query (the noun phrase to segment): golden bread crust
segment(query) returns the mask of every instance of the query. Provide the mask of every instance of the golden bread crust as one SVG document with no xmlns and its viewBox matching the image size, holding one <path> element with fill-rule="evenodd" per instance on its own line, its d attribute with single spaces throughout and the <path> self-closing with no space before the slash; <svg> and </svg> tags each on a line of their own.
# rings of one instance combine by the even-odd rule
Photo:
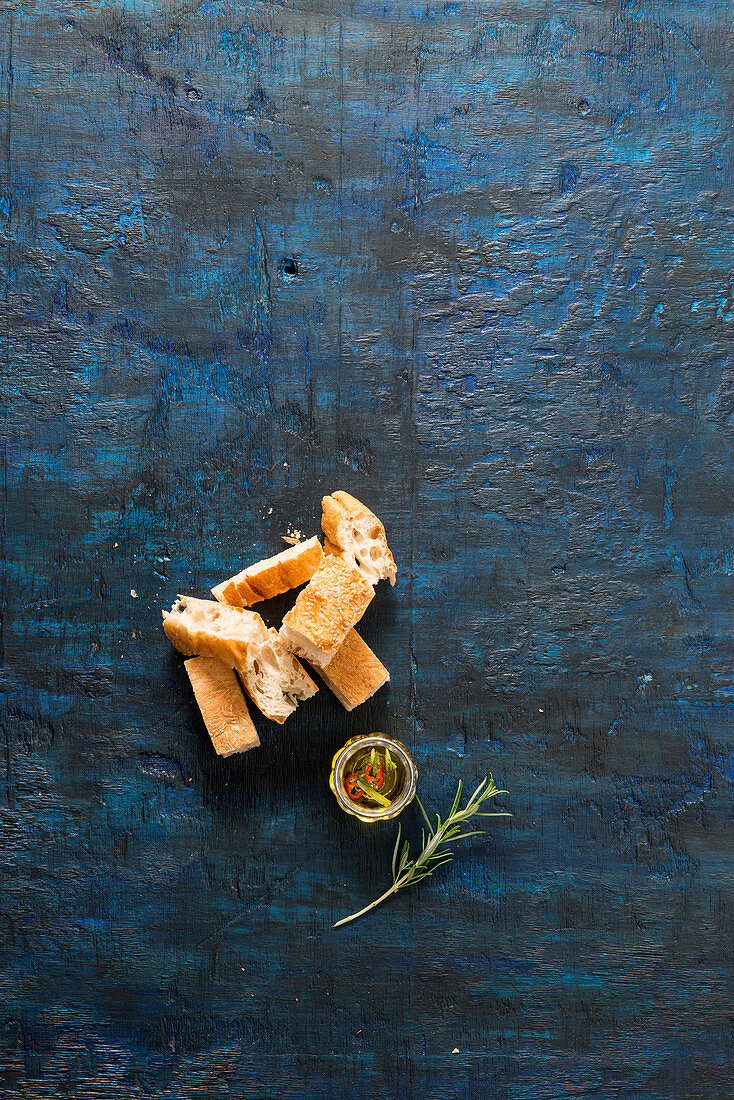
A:
<svg viewBox="0 0 734 1100">
<path fill-rule="evenodd" d="M 345 518 L 345 509 L 336 499 L 334 495 L 322 497 L 322 530 L 329 543 L 339 550 L 343 549 L 340 542 L 340 533 L 339 529 Z"/>
<path fill-rule="evenodd" d="M 278 554 L 249 566 L 244 570 L 213 588 L 212 593 L 218 601 L 235 606 L 248 607 L 257 602 L 271 598 L 309 581 L 323 561 L 323 552 L 319 540 L 315 536 L 305 542 L 292 546 Z"/>
<path fill-rule="evenodd" d="M 209 657 L 193 657 L 184 662 L 201 714 L 216 752 L 223 757 L 259 746 L 259 738 L 235 673 L 216 659 Z"/>
<path fill-rule="evenodd" d="M 325 558 L 330 556 L 339 557 L 351 563 L 353 560 L 353 556 L 338 546 L 325 536 L 324 539 L 323 550 Z"/>
<path fill-rule="evenodd" d="M 345 510 L 351 516 L 360 515 L 372 518 L 377 520 L 377 516 L 365 505 L 355 497 L 342 490 L 337 490 L 332 494 L 334 498 Z"/>
<path fill-rule="evenodd" d="M 390 680 L 390 674 L 355 629 L 351 629 L 340 647 L 328 665 L 324 668 L 314 665 L 317 672 L 347 711 L 351 711 L 372 696 L 381 687 Z"/>
</svg>

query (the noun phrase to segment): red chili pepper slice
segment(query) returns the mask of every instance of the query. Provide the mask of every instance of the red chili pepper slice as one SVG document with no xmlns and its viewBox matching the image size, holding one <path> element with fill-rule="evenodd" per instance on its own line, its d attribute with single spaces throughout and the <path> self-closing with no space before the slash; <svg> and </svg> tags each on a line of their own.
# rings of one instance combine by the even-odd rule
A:
<svg viewBox="0 0 734 1100">
<path fill-rule="evenodd" d="M 356 774 L 349 774 L 344 781 L 345 787 L 349 798 L 355 800 L 359 800 L 364 797 L 363 792 L 357 784 L 358 778 Z"/>
<path fill-rule="evenodd" d="M 366 782 L 370 785 L 379 790 L 384 784 L 385 779 L 384 770 L 381 764 L 376 763 L 376 765 L 368 764 L 365 769 L 364 776 Z"/>
</svg>

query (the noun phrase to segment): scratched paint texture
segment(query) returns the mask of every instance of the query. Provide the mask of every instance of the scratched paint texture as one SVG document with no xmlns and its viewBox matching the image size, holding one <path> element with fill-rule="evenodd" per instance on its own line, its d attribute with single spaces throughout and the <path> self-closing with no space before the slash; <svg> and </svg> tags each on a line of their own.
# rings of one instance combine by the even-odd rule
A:
<svg viewBox="0 0 734 1100">
<path fill-rule="evenodd" d="M 341 1098 L 718 1100 L 732 1095 L 734 686 L 732 681 L 734 218 L 731 110 L 734 82 L 732 7 L 723 0 L 430 3 L 317 2 L 29 3 L 1 4 L 2 560 L 0 854 L 0 1085 L 3 1097 Z M 282 729 L 260 720 L 261 750 L 226 762 L 214 758 L 181 669 L 160 631 L 160 607 L 278 549 L 289 525 L 316 532 L 321 493 L 342 486 L 383 515 L 401 572 L 395 589 L 381 585 L 363 632 L 393 674 L 389 689 L 351 716 L 324 690 Z M 368 830 L 341 815 L 325 784 L 330 756 L 349 734 L 387 728 L 413 747 L 426 804 L 442 810 L 457 784 L 493 771 L 514 813 L 431 882 L 346 929 L 331 924 L 385 887 L 394 828 Z"/>
</svg>

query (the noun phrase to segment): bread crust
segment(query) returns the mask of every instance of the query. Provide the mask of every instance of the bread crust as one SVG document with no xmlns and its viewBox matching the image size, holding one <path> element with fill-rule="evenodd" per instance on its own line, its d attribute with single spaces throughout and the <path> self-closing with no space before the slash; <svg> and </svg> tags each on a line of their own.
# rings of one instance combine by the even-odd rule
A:
<svg viewBox="0 0 734 1100">
<path fill-rule="evenodd" d="M 314 668 L 347 711 L 351 711 L 375 694 L 377 690 L 390 680 L 390 674 L 355 629 L 351 629 L 337 652 L 325 668 L 314 664 Z"/>
<path fill-rule="evenodd" d="M 361 618 L 374 595 L 374 589 L 359 570 L 341 557 L 331 556 L 323 564 L 297 598 L 294 606 L 284 617 L 281 635 L 294 650 L 325 665 L 333 658 L 349 631 Z"/>
<path fill-rule="evenodd" d="M 355 497 L 343 490 L 336 490 L 332 495 L 343 508 L 351 515 L 362 515 L 370 517 L 377 520 L 379 518 L 370 509 Z"/>
<path fill-rule="evenodd" d="M 184 664 L 203 719 L 217 755 L 226 757 L 239 752 L 244 752 L 260 745 L 258 734 L 250 716 L 245 699 L 236 676 L 232 670 L 214 658 L 197 656 L 186 660 Z"/>
<path fill-rule="evenodd" d="M 318 537 L 314 537 L 290 547 L 278 554 L 258 562 L 211 589 L 212 593 L 219 602 L 235 606 L 246 607 L 300 586 L 310 580 L 323 561 L 324 556 Z"/>
<path fill-rule="evenodd" d="M 339 557 L 353 565 L 353 556 L 338 546 L 325 536 L 324 538 L 323 551 L 325 557 Z"/>
<path fill-rule="evenodd" d="M 249 643 L 266 632 L 267 628 L 259 614 L 241 608 L 223 607 L 218 602 L 179 595 L 170 612 L 163 611 L 163 628 L 168 638 L 177 650 L 187 656 L 195 655 L 217 659 L 230 668 L 244 663 Z"/>
<path fill-rule="evenodd" d="M 388 545 L 384 526 L 377 516 L 356 498 L 340 489 L 322 499 L 322 529 L 328 542 L 351 558 L 372 584 L 381 579 L 390 579 L 391 584 L 395 583 L 397 572 L 394 560 Z"/>
</svg>

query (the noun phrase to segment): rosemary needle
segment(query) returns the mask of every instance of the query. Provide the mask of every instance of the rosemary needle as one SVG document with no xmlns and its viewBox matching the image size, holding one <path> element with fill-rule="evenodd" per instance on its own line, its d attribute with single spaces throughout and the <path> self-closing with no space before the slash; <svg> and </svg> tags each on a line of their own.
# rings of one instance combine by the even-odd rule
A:
<svg viewBox="0 0 734 1100">
<path fill-rule="evenodd" d="M 453 855 L 450 846 L 453 842 L 481 834 L 486 831 L 477 829 L 465 831 L 462 826 L 473 817 L 513 816 L 508 812 L 487 812 L 480 809 L 483 803 L 499 794 L 507 794 L 507 791 L 497 789 L 491 776 L 482 780 L 463 809 L 459 808 L 463 788 L 461 780 L 451 808 L 445 822 L 437 815 L 437 825 L 433 826 L 420 800 L 416 799 L 428 828 L 428 837 L 423 833 L 423 848 L 414 861 L 409 859 L 409 844 L 407 840 L 400 849 L 401 826 L 399 825 L 392 861 L 393 884 L 378 898 L 362 909 L 336 922 L 335 928 L 358 918 L 379 905 L 398 890 L 416 883 L 430 875 L 442 865 L 453 860 Z"/>
</svg>

